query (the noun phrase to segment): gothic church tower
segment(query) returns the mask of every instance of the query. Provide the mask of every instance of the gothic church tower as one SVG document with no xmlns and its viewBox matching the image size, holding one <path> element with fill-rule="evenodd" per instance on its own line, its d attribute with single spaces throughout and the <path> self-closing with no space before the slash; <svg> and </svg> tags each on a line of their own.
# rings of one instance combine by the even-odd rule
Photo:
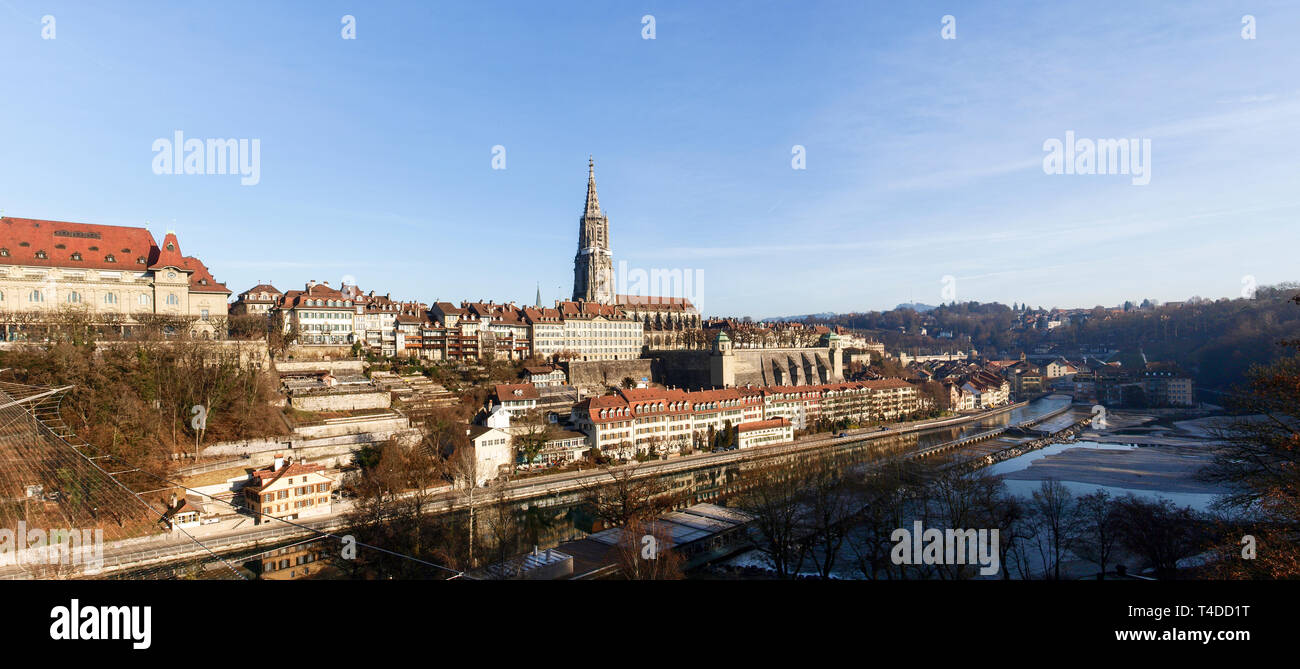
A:
<svg viewBox="0 0 1300 669">
<path fill-rule="evenodd" d="M 578 249 L 575 259 L 575 269 L 573 299 L 612 305 L 615 299 L 612 254 L 610 250 L 608 217 L 601 213 L 594 176 L 594 162 L 589 156 L 589 174 L 585 209 L 580 222 Z"/>
</svg>

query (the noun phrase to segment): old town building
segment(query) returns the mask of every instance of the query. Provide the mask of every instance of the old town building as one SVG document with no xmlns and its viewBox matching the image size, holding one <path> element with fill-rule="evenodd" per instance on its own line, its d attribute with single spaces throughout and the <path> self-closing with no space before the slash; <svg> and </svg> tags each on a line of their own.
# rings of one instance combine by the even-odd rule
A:
<svg viewBox="0 0 1300 669">
<path fill-rule="evenodd" d="M 30 338 L 32 332 L 46 328 L 59 317 L 82 314 L 93 325 L 108 326 L 124 335 L 143 325 L 157 324 L 165 335 L 200 338 L 224 338 L 229 290 L 214 279 L 207 267 L 194 256 L 184 256 L 174 233 L 168 232 L 160 246 L 146 228 L 2 217 L 0 221 L 0 322 L 6 340 Z"/>
<path fill-rule="evenodd" d="M 238 295 L 236 301 L 230 305 L 230 315 L 269 315 L 279 302 L 283 293 L 270 284 L 259 284 Z"/>
<path fill-rule="evenodd" d="M 324 474 L 324 467 L 320 465 L 292 462 L 277 455 L 274 464 L 252 471 L 248 484 L 242 489 L 246 506 L 255 516 L 259 524 L 274 518 L 291 520 L 329 514 L 331 507 L 331 492 L 334 480 Z"/>
</svg>

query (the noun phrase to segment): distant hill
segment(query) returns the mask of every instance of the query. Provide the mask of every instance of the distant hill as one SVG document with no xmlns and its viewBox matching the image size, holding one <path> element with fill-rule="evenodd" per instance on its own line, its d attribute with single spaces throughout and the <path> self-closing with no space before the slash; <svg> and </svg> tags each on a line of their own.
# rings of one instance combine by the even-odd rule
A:
<svg viewBox="0 0 1300 669">
<path fill-rule="evenodd" d="M 776 317 L 772 317 L 761 319 L 764 322 L 803 321 L 810 317 L 816 319 L 833 319 L 839 315 L 835 312 L 822 312 L 823 313 Z"/>
<path fill-rule="evenodd" d="M 924 313 L 932 310 L 936 308 L 936 306 L 919 303 L 901 303 L 895 307 L 896 310 L 905 309 L 910 309 L 919 313 Z"/>
</svg>

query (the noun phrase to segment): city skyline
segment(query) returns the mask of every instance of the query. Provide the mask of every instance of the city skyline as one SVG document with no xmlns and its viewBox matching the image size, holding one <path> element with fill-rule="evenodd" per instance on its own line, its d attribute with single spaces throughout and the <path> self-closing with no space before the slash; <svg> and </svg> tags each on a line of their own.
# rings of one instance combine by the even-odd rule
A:
<svg viewBox="0 0 1300 669">
<path fill-rule="evenodd" d="M 1288 128 L 1300 110 L 1300 93 L 1287 76 L 1300 62 L 1285 49 L 1300 12 L 1279 2 L 1212 10 L 1165 3 L 1134 10 L 1109 2 L 1107 11 L 1010 5 L 849 8 L 828 4 L 811 14 L 765 4 L 742 13 L 675 3 L 636 9 L 583 4 L 490 17 L 465 8 L 319 6 L 109 9 L 11 3 L 0 8 L 0 61 L 13 99 L 39 100 L 0 108 L 9 160 L 0 169 L 0 207 L 6 216 L 149 227 L 157 240 L 173 229 L 236 294 L 263 280 L 283 289 L 350 276 L 363 289 L 423 301 L 562 299 L 570 293 L 575 234 L 590 153 L 595 159 L 615 266 L 702 272 L 704 314 L 763 317 L 888 309 L 905 302 L 941 303 L 950 276 L 953 299 L 1068 307 L 1239 295 L 1247 276 L 1260 286 L 1294 279 L 1286 250 L 1297 238 L 1294 157 L 1300 141 Z M 246 187 L 232 175 L 160 175 L 151 170 L 155 139 L 187 136 L 260 140 L 260 181 Z M 1046 174 L 1043 144 L 1068 136 L 1150 139 L 1148 184 L 1136 187 L 1127 176 Z M 1241 17 L 1258 19 L 1258 38 L 1243 40 Z M 942 39 L 943 15 L 955 11 L 955 40 Z M 356 40 L 341 39 L 344 15 L 355 16 Z M 792 147 L 804 147 L 807 169 L 792 169 Z M 57 37 L 42 40 L 44 16 L 57 20 Z M 654 39 L 644 39 L 645 15 L 654 16 Z M 492 169 L 497 147 L 504 147 L 505 169 Z"/>
</svg>

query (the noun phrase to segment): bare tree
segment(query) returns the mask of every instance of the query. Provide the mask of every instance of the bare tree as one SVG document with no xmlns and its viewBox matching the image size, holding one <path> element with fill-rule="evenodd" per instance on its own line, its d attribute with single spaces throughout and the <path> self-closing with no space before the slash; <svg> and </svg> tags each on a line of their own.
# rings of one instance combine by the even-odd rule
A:
<svg viewBox="0 0 1300 669">
<path fill-rule="evenodd" d="M 595 517 L 609 526 L 624 526 L 634 520 L 647 521 L 673 505 L 666 495 L 668 489 L 663 480 L 653 475 L 637 475 L 637 465 L 625 465 L 618 467 L 604 467 L 606 476 L 597 481 L 585 481 L 581 483 L 586 503 Z"/>
<path fill-rule="evenodd" d="M 851 517 L 861 508 L 863 502 L 857 491 L 839 471 L 831 468 L 822 468 L 810 473 L 806 480 L 803 501 L 805 505 L 804 526 L 808 551 L 820 576 L 824 579 L 830 578 L 850 526 Z"/>
<path fill-rule="evenodd" d="M 473 568 L 475 564 L 474 549 L 476 541 L 475 528 L 476 502 L 475 498 L 480 474 L 476 455 L 470 446 L 456 449 L 449 459 L 447 465 L 447 472 L 452 481 L 453 488 L 459 492 L 458 497 L 465 506 L 468 520 L 467 539 L 468 555 L 466 569 Z"/>
<path fill-rule="evenodd" d="M 755 518 L 751 526 L 757 547 L 780 578 L 791 578 L 798 574 L 804 560 L 807 543 L 802 541 L 802 484 L 792 465 L 777 463 L 761 463 L 741 474 L 742 491 L 736 498 L 738 508 Z"/>
<path fill-rule="evenodd" d="M 512 444 L 516 453 L 522 456 L 524 463 L 532 465 L 543 452 L 547 444 L 555 435 L 556 429 L 540 412 L 533 410 L 526 413 L 515 423 Z"/>
<path fill-rule="evenodd" d="M 1098 580 L 1104 580 L 1106 572 L 1118 544 L 1118 526 L 1112 507 L 1111 496 L 1103 489 L 1094 493 L 1082 496 L 1078 499 L 1075 507 L 1078 518 L 1078 539 L 1073 551 L 1080 557 L 1098 565 L 1099 569 L 1097 576 Z"/>
<path fill-rule="evenodd" d="M 1176 507 L 1170 500 L 1162 498 L 1157 501 L 1140 498 L 1130 493 L 1113 501 L 1113 506 L 1120 542 L 1129 551 L 1145 560 L 1147 564 L 1154 568 L 1158 577 L 1169 578 L 1176 576 L 1179 560 L 1199 553 L 1204 548 L 1207 536 L 1201 524 L 1202 518 L 1189 507 Z"/>
<path fill-rule="evenodd" d="M 1042 562 L 1044 578 L 1049 576 L 1058 581 L 1061 577 L 1061 564 L 1075 541 L 1076 533 L 1073 495 L 1058 480 L 1049 479 L 1042 482 L 1038 490 L 1033 491 L 1030 506 L 1035 522 L 1036 530 L 1036 540 Z"/>
</svg>

